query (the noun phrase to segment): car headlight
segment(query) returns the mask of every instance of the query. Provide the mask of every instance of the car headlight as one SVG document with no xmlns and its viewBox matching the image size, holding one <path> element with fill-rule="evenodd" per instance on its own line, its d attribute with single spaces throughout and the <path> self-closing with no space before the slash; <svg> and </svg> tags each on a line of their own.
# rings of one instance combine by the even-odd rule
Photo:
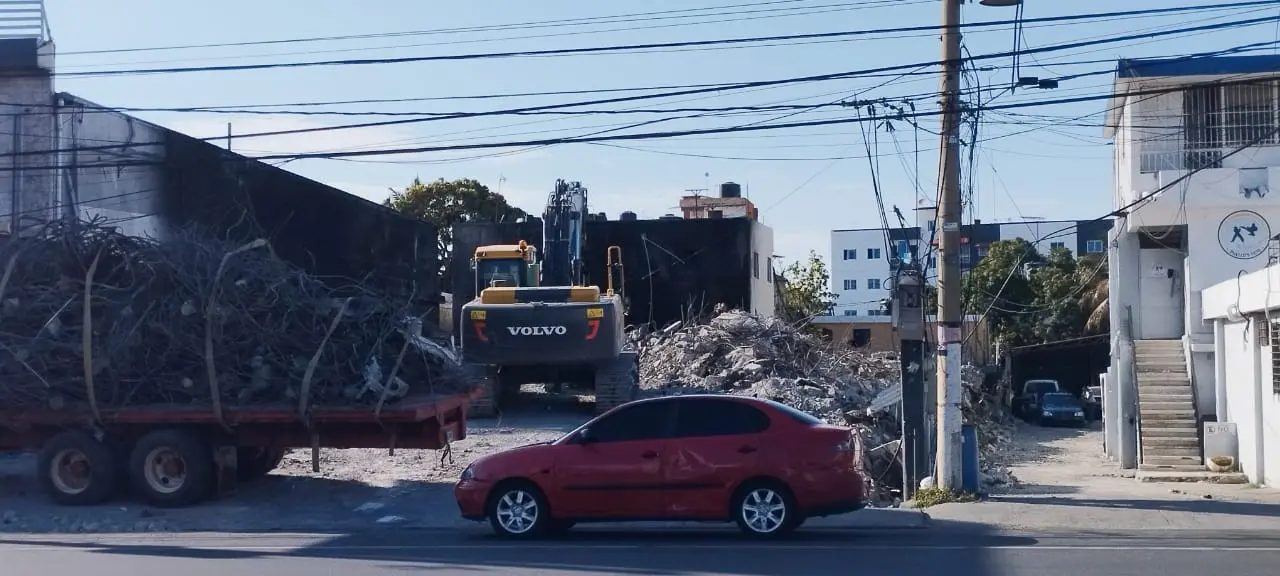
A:
<svg viewBox="0 0 1280 576">
<path fill-rule="evenodd" d="M 1074 414 L 1075 417 L 1083 417 L 1084 415 L 1083 411 L 1076 411 Z"/>
<path fill-rule="evenodd" d="M 1046 411 L 1048 410 L 1044 411 L 1043 411 L 1042 415 L 1046 417 L 1050 417 L 1054 415 L 1053 414 L 1051 411 Z"/>
<path fill-rule="evenodd" d="M 467 466 L 463 471 L 460 477 L 460 481 L 467 481 L 474 480 L 475 476 L 472 466 Z"/>
</svg>

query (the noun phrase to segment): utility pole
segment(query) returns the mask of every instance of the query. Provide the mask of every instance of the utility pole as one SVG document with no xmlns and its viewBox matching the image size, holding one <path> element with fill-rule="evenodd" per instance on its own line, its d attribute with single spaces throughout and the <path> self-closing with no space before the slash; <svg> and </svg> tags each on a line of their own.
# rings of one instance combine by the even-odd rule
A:
<svg viewBox="0 0 1280 576">
<path fill-rule="evenodd" d="M 924 369 L 925 354 L 924 341 L 925 334 L 923 296 L 923 281 L 917 261 L 914 257 L 909 265 L 904 265 L 895 276 L 892 320 L 900 341 L 901 393 L 901 443 L 903 475 L 902 500 L 911 500 L 922 478 L 929 469 L 929 454 L 925 420 L 926 391 Z"/>
<path fill-rule="evenodd" d="M 942 115 L 941 137 L 942 143 L 938 225 L 940 235 L 938 265 L 938 291 L 937 438 L 936 485 L 942 489 L 957 489 L 961 482 L 962 383 L 960 379 L 963 315 L 961 307 L 961 275 L 959 258 L 961 213 L 960 172 L 960 121 L 959 100 L 961 61 L 961 42 L 960 25 L 962 0 L 942 0 L 942 53 L 943 69 L 940 100 Z"/>
</svg>

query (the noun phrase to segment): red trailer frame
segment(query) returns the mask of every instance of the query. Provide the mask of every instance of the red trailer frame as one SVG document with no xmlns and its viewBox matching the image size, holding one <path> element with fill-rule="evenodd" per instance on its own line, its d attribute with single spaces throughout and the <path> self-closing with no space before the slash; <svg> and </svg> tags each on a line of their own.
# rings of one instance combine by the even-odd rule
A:
<svg viewBox="0 0 1280 576">
<path fill-rule="evenodd" d="M 264 475 L 277 465 L 286 448 L 312 448 L 313 469 L 317 469 L 319 448 L 448 449 L 451 442 L 467 437 L 466 412 L 477 392 L 446 396 L 412 395 L 378 411 L 371 407 L 312 407 L 303 421 L 294 407 L 275 406 L 226 409 L 220 420 L 210 407 L 145 406 L 101 410 L 97 419 L 90 411 L 0 410 L 0 450 L 40 450 L 38 473 L 44 487 L 57 502 L 70 505 L 96 504 L 113 497 L 123 469 L 152 504 L 159 506 L 183 506 L 193 504 L 207 497 L 232 491 L 237 481 Z M 210 484 L 180 497 L 162 492 L 153 481 L 148 494 L 148 474 L 135 468 L 146 465 L 146 457 L 137 453 L 144 447 L 152 453 L 165 449 L 180 457 L 183 478 L 189 469 L 200 475 L 211 474 Z M 74 492 L 61 477 L 99 483 L 96 489 Z M 79 461 L 63 466 L 58 459 L 70 452 Z"/>
</svg>

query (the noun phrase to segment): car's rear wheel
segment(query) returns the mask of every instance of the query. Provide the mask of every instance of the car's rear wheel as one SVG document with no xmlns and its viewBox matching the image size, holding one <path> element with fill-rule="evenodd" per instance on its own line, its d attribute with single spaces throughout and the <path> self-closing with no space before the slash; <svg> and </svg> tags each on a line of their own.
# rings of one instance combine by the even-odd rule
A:
<svg viewBox="0 0 1280 576">
<path fill-rule="evenodd" d="M 501 484 L 494 491 L 489 499 L 487 510 L 487 515 L 494 531 L 500 536 L 511 538 L 531 538 L 545 534 L 550 524 L 550 510 L 545 497 L 537 487 L 530 482 L 518 481 Z"/>
<path fill-rule="evenodd" d="M 778 536 L 791 532 L 803 522 L 789 490 L 782 484 L 772 481 L 759 481 L 746 484 L 736 493 L 732 507 L 734 518 L 741 530 L 751 536 L 764 537 Z"/>
</svg>

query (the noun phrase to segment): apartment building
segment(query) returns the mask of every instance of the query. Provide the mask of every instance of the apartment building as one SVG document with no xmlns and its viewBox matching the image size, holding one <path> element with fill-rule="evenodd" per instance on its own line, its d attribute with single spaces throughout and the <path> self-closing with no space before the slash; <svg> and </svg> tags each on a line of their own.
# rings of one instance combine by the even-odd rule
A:
<svg viewBox="0 0 1280 576">
<path fill-rule="evenodd" d="M 926 272 L 926 280 L 936 285 L 936 206 L 923 206 L 916 210 L 917 225 L 909 228 L 834 230 L 831 237 L 831 267 L 832 291 L 839 296 L 833 315 L 864 318 L 869 322 L 888 322 L 889 318 L 879 302 L 889 297 L 888 284 L 898 266 L 919 259 Z M 989 223 L 976 220 L 962 228 L 959 262 L 964 276 L 985 258 L 993 241 L 1022 238 L 1034 242 L 1045 239 L 1037 244 L 1037 249 L 1046 256 L 1054 247 L 1064 247 L 1079 255 L 1105 253 L 1107 232 L 1111 225 L 1109 221 L 1039 220 Z"/>
</svg>

